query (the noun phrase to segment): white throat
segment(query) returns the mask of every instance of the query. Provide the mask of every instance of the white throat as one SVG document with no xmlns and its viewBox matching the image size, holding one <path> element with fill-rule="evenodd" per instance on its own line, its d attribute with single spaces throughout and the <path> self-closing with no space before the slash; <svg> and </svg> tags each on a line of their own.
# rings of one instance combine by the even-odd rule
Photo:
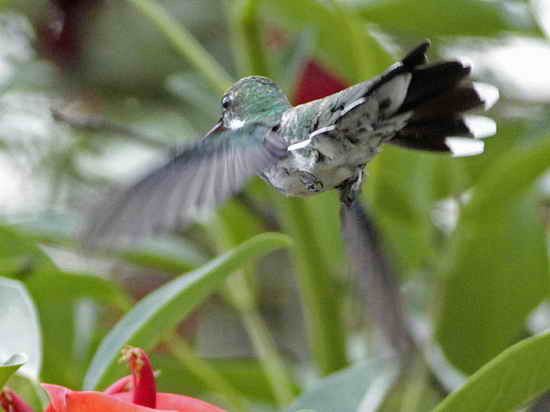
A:
<svg viewBox="0 0 550 412">
<path fill-rule="evenodd" d="M 237 129 L 243 126 L 245 122 L 243 120 L 236 118 L 234 119 L 232 119 L 229 123 L 229 128 L 232 129 Z"/>
</svg>

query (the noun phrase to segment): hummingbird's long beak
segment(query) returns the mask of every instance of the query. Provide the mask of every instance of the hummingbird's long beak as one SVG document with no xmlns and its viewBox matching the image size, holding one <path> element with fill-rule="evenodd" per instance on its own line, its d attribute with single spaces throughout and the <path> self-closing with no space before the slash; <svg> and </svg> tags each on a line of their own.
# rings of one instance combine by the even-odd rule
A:
<svg viewBox="0 0 550 412">
<path fill-rule="evenodd" d="M 224 130 L 225 128 L 223 125 L 223 121 L 221 118 L 208 132 L 204 137 L 205 138 L 207 138 L 214 134 L 215 134 Z"/>
</svg>

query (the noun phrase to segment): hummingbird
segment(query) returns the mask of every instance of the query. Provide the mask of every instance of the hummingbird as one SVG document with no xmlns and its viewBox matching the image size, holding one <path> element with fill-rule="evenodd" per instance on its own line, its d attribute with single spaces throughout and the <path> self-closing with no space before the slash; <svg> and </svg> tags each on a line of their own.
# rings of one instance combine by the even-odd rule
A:
<svg viewBox="0 0 550 412">
<path fill-rule="evenodd" d="M 132 239 L 185 227 L 198 218 L 212 211 L 230 197 L 241 191 L 249 179 L 257 174 L 278 191 L 287 196 L 310 196 L 335 189 L 340 193 L 342 228 L 353 266 L 359 271 L 369 271 L 365 244 L 375 238 L 358 199 L 364 179 L 366 165 L 386 143 L 412 149 L 453 154 L 457 156 L 480 154 L 483 150 L 483 142 L 477 139 L 496 133 L 496 123 L 489 118 L 466 114 L 475 109 L 488 109 L 498 100 L 498 90 L 491 85 L 474 82 L 469 78 L 471 67 L 458 61 L 443 61 L 428 65 L 426 54 L 430 44 L 426 40 L 379 76 L 318 100 L 296 106 L 291 105 L 281 88 L 269 78 L 257 76 L 245 77 L 234 84 L 221 98 L 221 118 L 202 139 L 186 147 L 166 163 L 146 175 L 124 191 L 112 196 L 97 210 L 86 229 L 85 238 L 96 244 L 111 237 Z"/>
<path fill-rule="evenodd" d="M 339 191 L 343 207 L 349 210 L 360 194 L 367 163 L 387 144 L 425 151 L 450 153 L 458 156 L 480 154 L 483 150 L 483 142 L 476 139 L 495 134 L 496 126 L 493 119 L 464 114 L 479 107 L 487 109 L 498 100 L 498 90 L 491 85 L 473 82 L 469 78 L 470 66 L 457 61 L 445 61 L 428 65 L 426 55 L 430 42 L 425 41 L 379 76 L 323 98 L 293 107 L 280 87 L 269 78 L 257 76 L 245 77 L 234 84 L 221 98 L 221 118 L 202 139 L 184 148 L 165 164 L 149 173 L 126 190 L 111 197 L 98 209 L 87 228 L 85 237 L 94 242 L 111 237 L 132 239 L 185 227 L 199 217 L 211 212 L 228 198 L 242 190 L 248 180 L 257 174 L 286 196 L 309 196 L 331 190 Z"/>
</svg>

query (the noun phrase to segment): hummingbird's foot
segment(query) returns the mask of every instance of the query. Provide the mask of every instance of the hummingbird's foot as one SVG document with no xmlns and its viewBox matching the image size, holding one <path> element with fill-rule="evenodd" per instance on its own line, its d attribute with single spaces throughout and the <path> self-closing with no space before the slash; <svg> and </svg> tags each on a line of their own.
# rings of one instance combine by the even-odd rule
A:
<svg viewBox="0 0 550 412">
<path fill-rule="evenodd" d="M 324 187 L 322 181 L 312 174 L 308 172 L 303 170 L 298 170 L 299 178 L 302 184 L 306 187 L 309 192 L 313 193 L 317 193 L 322 191 Z"/>
<path fill-rule="evenodd" d="M 364 173 L 364 169 L 365 165 L 362 165 L 357 168 L 356 174 L 352 177 L 348 179 L 336 188 L 340 191 L 340 200 L 346 207 L 350 208 L 358 197 L 361 191 L 363 181 Z"/>
</svg>

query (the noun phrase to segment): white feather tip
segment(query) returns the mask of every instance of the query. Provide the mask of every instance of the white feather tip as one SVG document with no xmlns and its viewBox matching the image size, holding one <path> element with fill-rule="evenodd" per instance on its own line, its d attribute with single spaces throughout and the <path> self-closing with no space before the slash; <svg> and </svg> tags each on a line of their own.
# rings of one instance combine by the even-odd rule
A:
<svg viewBox="0 0 550 412">
<path fill-rule="evenodd" d="M 473 85 L 474 90 L 475 90 L 484 104 L 484 109 L 488 110 L 498 101 L 499 97 L 499 91 L 496 87 L 489 84 L 484 83 L 474 82 Z"/>
<path fill-rule="evenodd" d="M 466 115 L 463 119 L 466 125 L 473 137 L 481 139 L 495 135 L 497 130 L 496 122 L 492 119 L 487 117 L 474 115 Z"/>
<path fill-rule="evenodd" d="M 482 141 L 465 138 L 449 137 L 445 139 L 445 142 L 451 151 L 453 157 L 461 157 L 474 156 L 483 153 L 484 149 L 484 144 Z"/>
</svg>

